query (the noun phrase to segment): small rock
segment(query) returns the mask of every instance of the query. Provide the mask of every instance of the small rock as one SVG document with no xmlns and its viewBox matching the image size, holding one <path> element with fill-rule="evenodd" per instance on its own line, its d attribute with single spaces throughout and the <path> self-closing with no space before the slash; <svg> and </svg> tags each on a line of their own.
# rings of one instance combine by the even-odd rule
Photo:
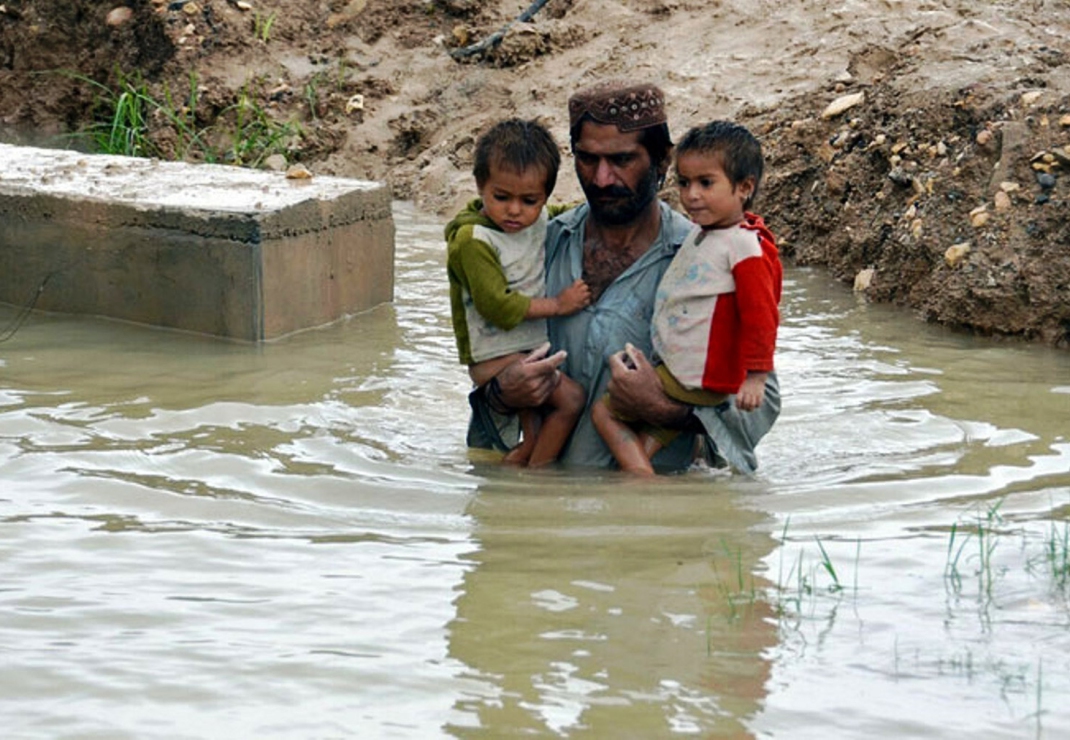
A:
<svg viewBox="0 0 1070 740">
<path fill-rule="evenodd" d="M 263 162 L 265 169 L 280 172 L 285 171 L 288 165 L 287 161 L 284 155 L 276 153 L 269 156 Z"/>
<path fill-rule="evenodd" d="M 1023 93 L 1021 97 L 1021 101 L 1023 105 L 1030 106 L 1037 102 L 1043 93 L 1040 89 Z"/>
<path fill-rule="evenodd" d="M 847 131 L 842 131 L 830 140 L 829 144 L 835 149 L 839 149 L 846 145 L 850 137 L 850 133 Z"/>
<path fill-rule="evenodd" d="M 920 239 L 923 232 L 923 223 L 922 219 L 915 219 L 911 224 L 911 233 L 914 239 Z"/>
<path fill-rule="evenodd" d="M 863 102 L 865 98 L 864 91 L 852 94 L 841 96 L 828 105 L 821 115 L 821 119 L 831 119 L 843 113 L 853 107 Z"/>
<path fill-rule="evenodd" d="M 306 180 L 311 179 L 314 175 L 302 164 L 298 163 L 289 167 L 286 171 L 286 179 Z"/>
<path fill-rule="evenodd" d="M 882 133 L 877 135 L 874 139 L 874 144 L 878 146 L 882 146 L 886 143 L 887 139 L 885 134 Z"/>
<path fill-rule="evenodd" d="M 195 15 L 201 12 L 200 7 L 194 2 L 186 2 L 182 7 L 182 11 L 188 15 Z"/>
<path fill-rule="evenodd" d="M 1000 183 L 1000 189 L 1005 193 L 1010 193 L 1019 191 L 1021 188 L 1020 184 L 1012 181 L 1004 181 Z"/>
<path fill-rule="evenodd" d="M 364 96 L 358 93 L 350 97 L 345 104 L 345 113 L 348 115 L 354 112 L 364 110 Z"/>
<path fill-rule="evenodd" d="M 853 290 L 856 292 L 863 292 L 869 288 L 875 275 L 875 268 L 866 268 L 857 273 L 854 280 Z"/>
<path fill-rule="evenodd" d="M 936 145 L 936 152 L 938 156 L 946 156 L 948 151 L 946 143 L 940 140 Z"/>
<path fill-rule="evenodd" d="M 1037 195 L 1034 200 L 1034 204 L 1041 205 L 1048 203 L 1050 200 L 1050 193 L 1044 192 Z"/>
<path fill-rule="evenodd" d="M 985 225 L 988 221 L 990 217 L 985 204 L 972 210 L 969 215 L 971 223 L 975 228 L 979 228 Z"/>
<path fill-rule="evenodd" d="M 1009 209 L 1012 204 L 1010 197 L 1007 193 L 1001 190 L 997 192 L 994 197 L 994 203 L 996 211 L 1003 211 Z"/>
<path fill-rule="evenodd" d="M 239 0 L 234 4 L 239 10 L 243 11 L 247 11 L 252 10 L 253 7 L 251 3 L 247 2 L 244 0 Z"/>
<path fill-rule="evenodd" d="M 987 147 L 990 143 L 992 139 L 992 132 L 987 129 L 983 129 L 978 132 L 975 138 L 976 143 L 982 147 Z"/>
<path fill-rule="evenodd" d="M 945 262 L 949 267 L 954 268 L 960 264 L 971 250 L 971 246 L 969 242 L 964 242 L 953 245 L 946 250 L 944 256 Z"/>
<path fill-rule="evenodd" d="M 133 17 L 133 11 L 130 7 L 120 6 L 110 10 L 106 17 L 106 25 L 113 27 L 118 27 L 130 21 Z"/>
<path fill-rule="evenodd" d="M 1036 176 L 1037 183 L 1043 189 L 1048 190 L 1054 187 L 1056 183 L 1056 177 L 1048 172 L 1039 172 Z"/>
<path fill-rule="evenodd" d="M 910 186 L 913 181 L 913 177 L 902 168 L 897 166 L 890 170 L 888 174 L 889 179 L 897 185 L 905 187 Z"/>
</svg>

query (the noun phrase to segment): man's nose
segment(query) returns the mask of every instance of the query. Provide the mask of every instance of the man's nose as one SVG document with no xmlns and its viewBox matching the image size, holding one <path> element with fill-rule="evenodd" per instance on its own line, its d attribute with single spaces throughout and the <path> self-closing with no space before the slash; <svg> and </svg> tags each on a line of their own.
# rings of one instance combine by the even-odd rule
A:
<svg viewBox="0 0 1070 740">
<path fill-rule="evenodd" d="M 616 180 L 616 174 L 614 169 L 610 163 L 604 159 L 599 159 L 594 174 L 594 185 L 600 187 L 606 187 L 615 184 Z"/>
</svg>

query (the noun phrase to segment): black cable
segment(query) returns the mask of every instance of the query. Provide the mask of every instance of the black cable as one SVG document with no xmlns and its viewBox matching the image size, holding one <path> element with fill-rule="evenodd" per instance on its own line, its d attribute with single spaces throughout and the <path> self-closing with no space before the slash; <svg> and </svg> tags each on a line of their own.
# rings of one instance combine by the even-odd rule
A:
<svg viewBox="0 0 1070 740">
<path fill-rule="evenodd" d="M 47 274 L 40 283 L 33 296 L 30 300 L 16 315 L 0 333 L 0 342 L 4 342 L 12 338 L 31 313 L 46 285 L 55 272 L 54 271 Z"/>
</svg>

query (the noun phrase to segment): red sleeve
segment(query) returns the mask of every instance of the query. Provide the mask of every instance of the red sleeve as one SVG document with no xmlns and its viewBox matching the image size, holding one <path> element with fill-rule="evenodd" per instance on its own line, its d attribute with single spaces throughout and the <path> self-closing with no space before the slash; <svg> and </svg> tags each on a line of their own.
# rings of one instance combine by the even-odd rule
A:
<svg viewBox="0 0 1070 740">
<path fill-rule="evenodd" d="M 762 255 L 742 260 L 734 267 L 735 294 L 740 324 L 740 358 L 746 371 L 765 372 L 773 370 L 773 357 L 779 323 L 779 302 L 782 279 L 782 269 L 775 255 L 771 256 L 763 243 Z"/>
</svg>

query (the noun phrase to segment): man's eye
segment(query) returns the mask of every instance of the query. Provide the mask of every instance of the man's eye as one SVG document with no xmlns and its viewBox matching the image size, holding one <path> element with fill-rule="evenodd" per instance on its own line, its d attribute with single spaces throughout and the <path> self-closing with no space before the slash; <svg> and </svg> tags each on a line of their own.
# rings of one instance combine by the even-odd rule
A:
<svg viewBox="0 0 1070 740">
<path fill-rule="evenodd" d="M 628 165 L 633 159 L 631 155 L 616 155 L 609 158 L 613 165 L 617 167 L 624 167 Z"/>
</svg>

